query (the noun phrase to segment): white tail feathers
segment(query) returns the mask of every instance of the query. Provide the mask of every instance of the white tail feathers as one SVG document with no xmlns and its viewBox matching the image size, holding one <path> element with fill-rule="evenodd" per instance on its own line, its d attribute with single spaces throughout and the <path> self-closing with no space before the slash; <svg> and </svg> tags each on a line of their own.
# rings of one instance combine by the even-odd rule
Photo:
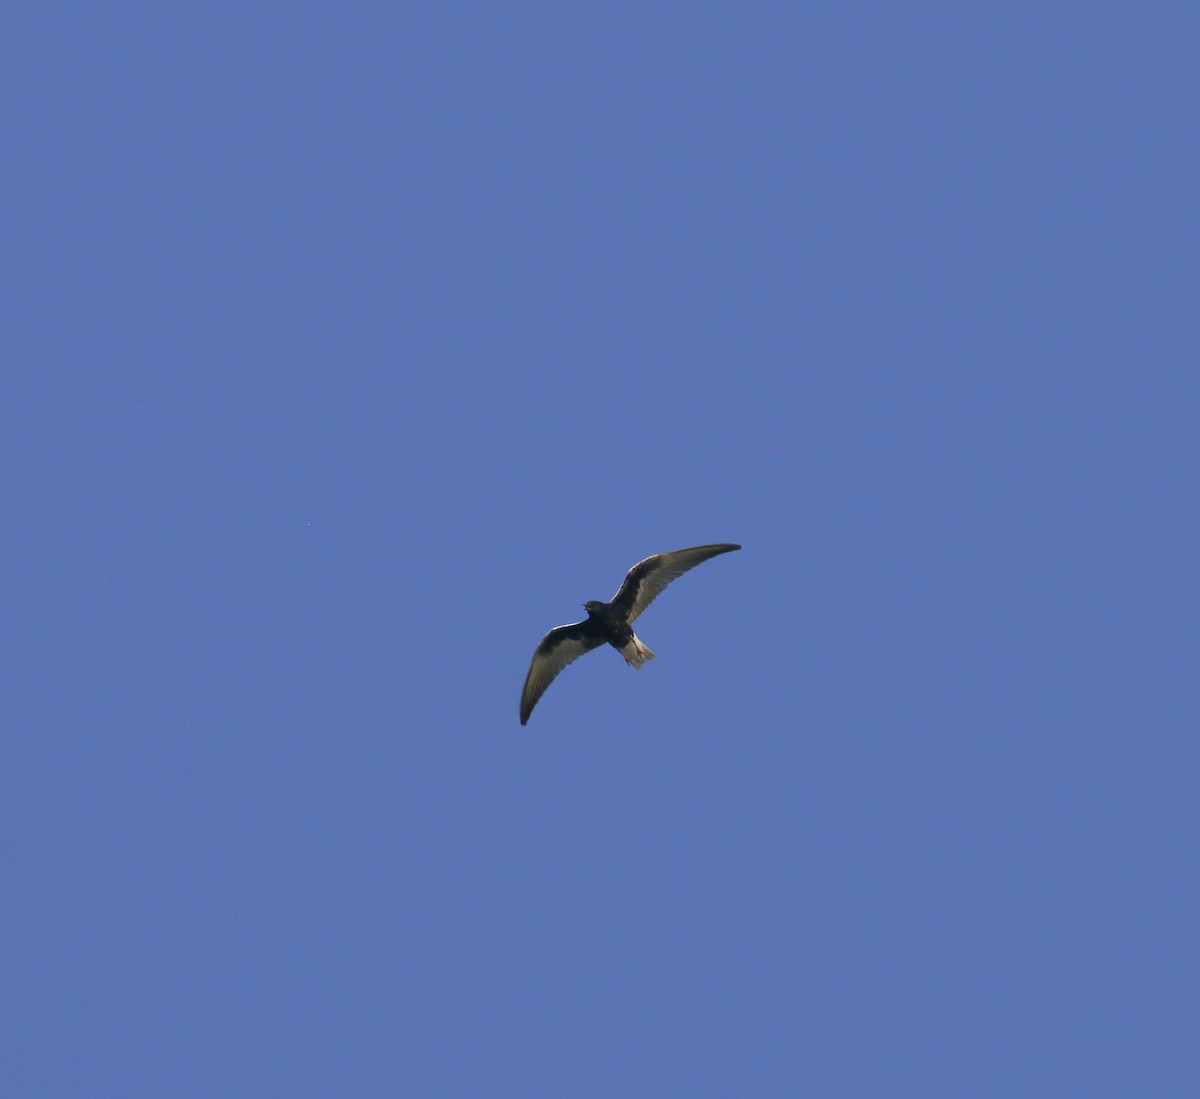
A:
<svg viewBox="0 0 1200 1099">
<path fill-rule="evenodd" d="M 655 654 L 639 639 L 634 635 L 628 643 L 620 649 L 622 655 L 630 666 L 639 669 L 647 661 L 655 658 Z"/>
</svg>

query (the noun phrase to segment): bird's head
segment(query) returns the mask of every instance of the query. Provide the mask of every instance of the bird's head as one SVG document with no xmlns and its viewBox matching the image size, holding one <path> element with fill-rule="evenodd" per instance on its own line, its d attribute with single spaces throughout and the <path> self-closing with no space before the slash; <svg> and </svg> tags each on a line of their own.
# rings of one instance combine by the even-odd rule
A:
<svg viewBox="0 0 1200 1099">
<path fill-rule="evenodd" d="M 585 610 L 591 615 L 595 612 L 602 608 L 604 604 L 599 601 L 594 600 L 590 600 L 584 603 Z"/>
</svg>

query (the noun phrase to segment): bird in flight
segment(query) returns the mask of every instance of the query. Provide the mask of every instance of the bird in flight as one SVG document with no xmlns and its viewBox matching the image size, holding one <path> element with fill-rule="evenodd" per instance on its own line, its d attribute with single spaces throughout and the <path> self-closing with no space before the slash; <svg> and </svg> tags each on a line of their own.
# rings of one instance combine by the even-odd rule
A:
<svg viewBox="0 0 1200 1099">
<path fill-rule="evenodd" d="M 523 687 L 520 704 L 520 722 L 525 725 L 539 699 L 562 669 L 582 655 L 607 642 L 619 651 L 631 667 L 638 669 L 655 655 L 633 632 L 631 624 L 672 580 L 710 558 L 742 548 L 735 544 L 720 543 L 697 546 L 651 556 L 638 563 L 629 571 L 616 595 L 608 603 L 592 600 L 584 604 L 589 617 L 582 621 L 553 628 L 542 640 L 536 649 Z"/>
</svg>

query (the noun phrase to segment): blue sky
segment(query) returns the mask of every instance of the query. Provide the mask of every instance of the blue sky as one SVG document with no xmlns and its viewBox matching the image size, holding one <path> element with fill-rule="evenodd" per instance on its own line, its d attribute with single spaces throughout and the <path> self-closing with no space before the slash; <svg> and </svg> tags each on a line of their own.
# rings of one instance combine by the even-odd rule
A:
<svg viewBox="0 0 1200 1099">
<path fill-rule="evenodd" d="M 1176 4 L 287 5 L 14 5 L 4 17 L 4 574 L 5 1094 L 28 1096 L 1111 1096 L 1187 1094 L 1197 1077 L 1197 731 L 1196 14 Z M 516 704 L 533 647 L 650 553 L 716 540 L 745 545 L 679 580 L 638 622 L 658 659 L 635 675 L 607 648 L 564 671 L 522 730 Z"/>
</svg>

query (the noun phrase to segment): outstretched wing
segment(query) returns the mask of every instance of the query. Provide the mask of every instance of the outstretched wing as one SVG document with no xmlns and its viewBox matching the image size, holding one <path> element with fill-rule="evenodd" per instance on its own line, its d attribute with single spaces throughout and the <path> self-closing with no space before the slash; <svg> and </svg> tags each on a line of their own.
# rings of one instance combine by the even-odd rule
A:
<svg viewBox="0 0 1200 1099">
<path fill-rule="evenodd" d="M 536 704 L 549 685 L 564 667 L 586 653 L 604 643 L 604 639 L 598 635 L 595 625 L 589 619 L 577 623 L 556 627 L 545 636 L 536 649 L 522 691 L 520 706 L 520 720 L 522 725 L 526 724 Z"/>
<path fill-rule="evenodd" d="M 631 622 L 636 619 L 665 587 L 685 572 L 714 556 L 740 549 L 741 545 L 721 543 L 697 546 L 651 556 L 640 562 L 630 570 L 611 604 Z"/>
</svg>

